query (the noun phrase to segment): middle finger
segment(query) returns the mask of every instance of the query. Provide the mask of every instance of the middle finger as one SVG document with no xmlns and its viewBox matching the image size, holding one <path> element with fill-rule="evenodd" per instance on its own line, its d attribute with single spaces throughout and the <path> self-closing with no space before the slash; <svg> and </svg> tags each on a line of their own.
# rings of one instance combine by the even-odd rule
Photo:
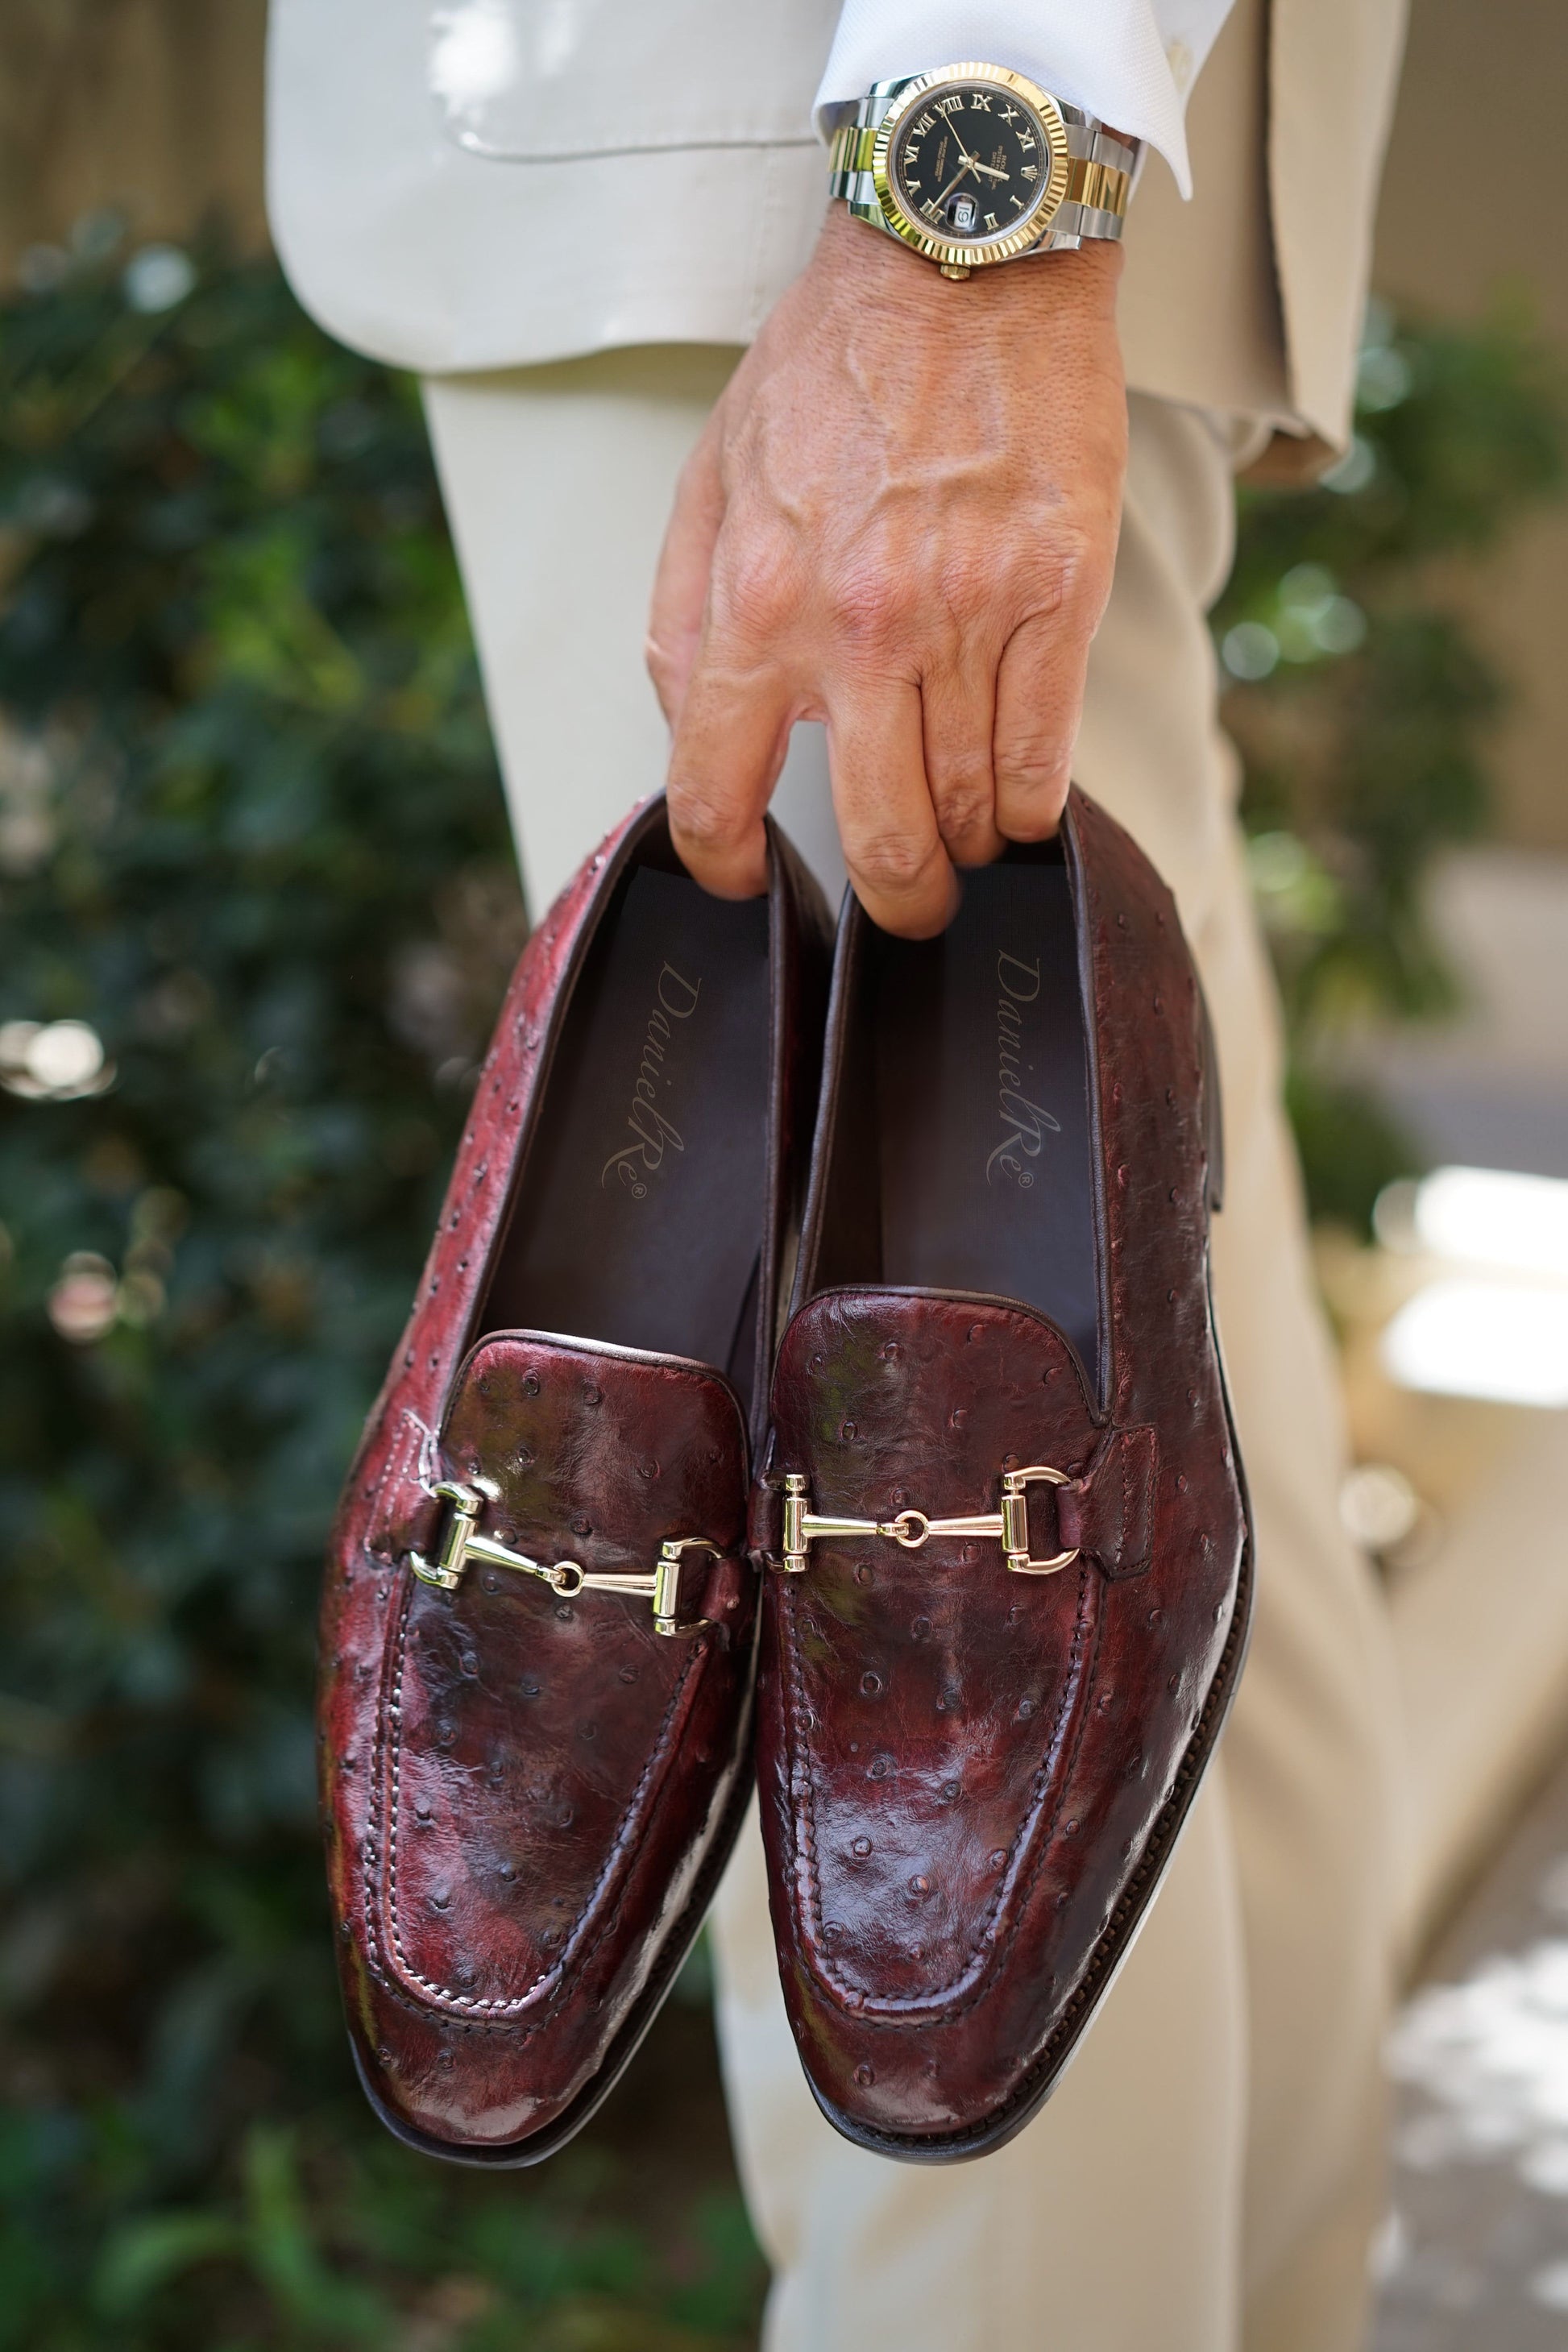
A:
<svg viewBox="0 0 1568 2352">
<path fill-rule="evenodd" d="M 912 680 L 859 677 L 826 697 L 829 760 L 834 802 L 847 869 L 860 902 L 873 920 L 889 931 L 910 938 L 930 938 L 945 927 L 957 905 L 958 884 L 937 824 L 925 768 L 921 690 Z"/>
</svg>

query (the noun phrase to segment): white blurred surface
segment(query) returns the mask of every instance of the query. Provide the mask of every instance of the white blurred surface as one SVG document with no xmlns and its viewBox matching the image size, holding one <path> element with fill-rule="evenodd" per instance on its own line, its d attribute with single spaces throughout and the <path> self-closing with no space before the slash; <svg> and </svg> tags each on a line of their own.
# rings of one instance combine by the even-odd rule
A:
<svg viewBox="0 0 1568 2352">
<path fill-rule="evenodd" d="M 1536 1408 L 1568 1408 L 1568 1288 L 1452 1277 L 1429 1283 L 1397 1311 L 1383 1334 L 1382 1355 L 1388 1374 L 1405 1388 Z"/>
</svg>

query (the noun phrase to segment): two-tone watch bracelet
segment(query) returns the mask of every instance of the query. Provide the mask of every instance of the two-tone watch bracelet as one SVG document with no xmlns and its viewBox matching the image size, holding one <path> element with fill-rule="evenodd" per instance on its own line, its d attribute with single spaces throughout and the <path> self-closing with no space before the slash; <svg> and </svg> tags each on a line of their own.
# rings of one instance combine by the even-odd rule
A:
<svg viewBox="0 0 1568 2352">
<path fill-rule="evenodd" d="M 1067 134 L 1068 169 L 1066 189 L 1037 236 L 1027 247 L 1028 255 L 1075 248 L 1085 239 L 1121 239 L 1140 145 L 1123 139 L 1081 110 L 1058 100 L 1053 102 Z M 894 226 L 884 213 L 872 167 L 878 131 L 912 87 L 912 77 L 877 84 L 863 99 L 830 110 L 829 193 L 832 198 L 845 200 L 854 215 L 879 226 Z M 1001 257 L 975 248 L 974 262 Z M 973 68 L 961 68 L 966 80 Z M 943 274 L 967 275 L 960 268 Z"/>
</svg>

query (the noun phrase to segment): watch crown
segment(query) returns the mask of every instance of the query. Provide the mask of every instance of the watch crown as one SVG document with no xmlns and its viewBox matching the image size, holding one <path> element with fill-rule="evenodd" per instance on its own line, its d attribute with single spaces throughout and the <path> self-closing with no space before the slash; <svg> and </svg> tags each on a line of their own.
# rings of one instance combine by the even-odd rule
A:
<svg viewBox="0 0 1568 2352">
<path fill-rule="evenodd" d="M 940 265 L 940 274 L 948 278 L 957 280 L 966 279 L 972 275 L 971 267 L 967 265 L 944 263 Z"/>
</svg>

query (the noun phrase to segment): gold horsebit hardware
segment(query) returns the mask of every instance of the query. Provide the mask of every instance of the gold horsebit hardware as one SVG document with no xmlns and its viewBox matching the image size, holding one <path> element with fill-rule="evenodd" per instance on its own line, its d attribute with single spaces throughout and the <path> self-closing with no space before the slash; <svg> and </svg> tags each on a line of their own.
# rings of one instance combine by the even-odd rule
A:
<svg viewBox="0 0 1568 2352">
<path fill-rule="evenodd" d="M 720 1547 L 700 1537 L 679 1537 L 662 1542 L 658 1565 L 649 1571 L 604 1572 L 588 1570 L 574 1559 L 543 1564 L 479 1532 L 477 1523 L 486 1500 L 498 1500 L 500 1491 L 489 1479 L 476 1479 L 469 1485 L 440 1481 L 431 1491 L 452 1506 L 442 1545 L 434 1562 L 415 1551 L 408 1555 L 410 1568 L 418 1579 L 449 1592 L 459 1588 L 468 1563 L 475 1560 L 538 1578 L 564 1598 L 588 1589 L 650 1598 L 656 1633 L 671 1637 L 690 1636 L 710 1626 L 710 1619 L 682 1620 L 679 1615 L 679 1590 L 684 1554 L 695 1549 L 721 1558 Z"/>
<path fill-rule="evenodd" d="M 908 1550 L 919 1550 L 931 1538 L 973 1537 L 1001 1541 L 1008 1570 L 1021 1574 L 1049 1574 L 1065 1568 L 1079 1556 L 1077 1546 L 1043 1560 L 1030 1557 L 1027 1521 L 1027 1489 L 1031 1482 L 1044 1482 L 1060 1487 L 1072 1483 L 1065 1473 L 1047 1465 L 1033 1465 L 1002 1473 L 1000 1507 L 996 1512 L 933 1519 L 919 1510 L 906 1508 L 886 1522 L 821 1515 L 810 1511 L 808 1480 L 800 1474 L 787 1474 L 784 1480 L 783 1562 L 785 1572 L 797 1575 L 806 1570 L 808 1547 L 816 1540 L 874 1536 L 890 1539 Z"/>
</svg>

